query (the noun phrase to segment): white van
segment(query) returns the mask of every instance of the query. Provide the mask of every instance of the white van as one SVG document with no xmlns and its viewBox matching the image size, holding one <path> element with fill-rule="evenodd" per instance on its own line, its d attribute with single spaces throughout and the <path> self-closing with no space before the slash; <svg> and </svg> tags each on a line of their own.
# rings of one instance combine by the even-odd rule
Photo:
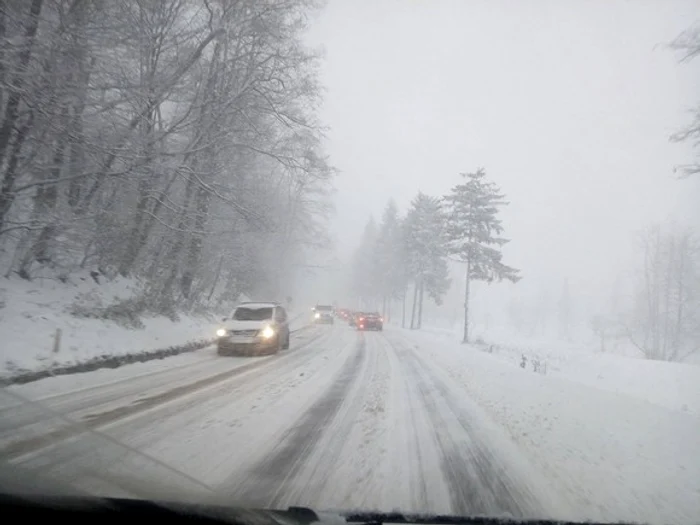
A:
<svg viewBox="0 0 700 525">
<path fill-rule="evenodd" d="M 284 308 L 277 303 L 247 302 L 239 305 L 235 308 L 230 317 L 223 319 L 222 325 L 217 331 L 217 349 L 219 355 L 266 355 L 276 353 L 280 350 L 289 348 L 290 340 L 290 333 L 287 314 Z"/>
</svg>

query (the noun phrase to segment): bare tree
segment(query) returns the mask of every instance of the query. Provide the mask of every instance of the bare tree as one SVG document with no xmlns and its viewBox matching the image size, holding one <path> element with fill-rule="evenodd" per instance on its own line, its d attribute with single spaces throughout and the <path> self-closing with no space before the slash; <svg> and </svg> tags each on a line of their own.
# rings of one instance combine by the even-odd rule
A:
<svg viewBox="0 0 700 525">
<path fill-rule="evenodd" d="M 689 62 L 700 56 L 700 23 L 696 23 L 678 36 L 675 40 L 671 42 L 671 49 L 679 53 L 681 62 Z M 675 142 L 689 141 L 696 150 L 700 147 L 700 106 L 696 106 L 692 112 L 693 116 L 691 121 L 688 125 L 671 136 L 671 140 Z M 700 173 L 700 165 L 697 161 L 690 164 L 680 166 L 677 168 L 683 176 L 695 175 Z"/>
<path fill-rule="evenodd" d="M 86 0 L 34 0 L 30 2 L 3 2 L 0 34 L 0 186 L 0 242 L 5 270 L 31 280 L 38 271 L 69 273 L 79 267 L 96 267 L 102 272 L 145 279 L 150 307 L 163 310 L 204 307 L 243 292 L 281 294 L 288 272 L 284 264 L 302 260 L 305 248 L 322 244 L 328 237 L 323 225 L 328 212 L 329 181 L 335 175 L 322 150 L 323 129 L 316 116 L 321 93 L 317 79 L 318 55 L 301 44 L 308 12 L 317 7 L 315 0 L 228 1 L 220 0 L 185 0 L 94 2 Z"/>
<path fill-rule="evenodd" d="M 630 339 L 649 359 L 679 361 L 700 349 L 700 244 L 692 231 L 664 230 L 660 225 L 654 225 L 645 232 L 642 242 L 644 262 L 636 297 L 636 304 L 629 333 Z"/>
</svg>

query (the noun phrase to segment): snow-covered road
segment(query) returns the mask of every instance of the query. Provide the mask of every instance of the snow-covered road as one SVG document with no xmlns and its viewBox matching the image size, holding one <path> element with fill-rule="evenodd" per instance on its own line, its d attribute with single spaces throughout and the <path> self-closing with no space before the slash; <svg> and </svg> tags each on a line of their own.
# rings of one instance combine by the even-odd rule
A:
<svg viewBox="0 0 700 525">
<path fill-rule="evenodd" d="M 411 335 L 399 330 L 363 333 L 339 324 L 304 328 L 292 335 L 292 348 L 275 356 L 259 358 L 218 358 L 213 348 L 160 361 L 37 382 L 6 390 L 0 399 L 0 457 L 94 493 L 172 498 L 172 491 L 237 504 L 270 507 L 302 505 L 323 509 L 370 509 L 568 519 L 601 518 L 598 509 L 581 504 L 522 444 L 518 444 L 508 429 L 455 373 L 459 371 L 457 360 L 440 359 L 419 345 Z M 615 508 L 602 518 L 621 519 L 631 516 Z M 14 394 L 39 401 L 35 404 L 20 404 Z M 479 381 L 473 362 L 471 381 Z"/>
</svg>

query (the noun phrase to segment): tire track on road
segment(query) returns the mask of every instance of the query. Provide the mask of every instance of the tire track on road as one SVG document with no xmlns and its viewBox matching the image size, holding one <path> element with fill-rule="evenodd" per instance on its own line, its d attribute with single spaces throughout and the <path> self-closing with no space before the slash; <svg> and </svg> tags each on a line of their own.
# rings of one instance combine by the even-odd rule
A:
<svg viewBox="0 0 700 525">
<path fill-rule="evenodd" d="M 75 412 L 108 403 L 118 398 L 140 393 L 140 390 L 164 386 L 171 382 L 181 380 L 185 375 L 189 378 L 200 375 L 210 375 L 212 366 L 218 361 L 217 372 L 224 368 L 231 370 L 241 365 L 241 361 L 250 359 L 243 357 L 238 361 L 232 361 L 230 367 L 221 366 L 222 360 L 214 351 L 199 360 L 143 373 L 139 373 L 123 378 L 66 392 L 31 398 L 57 412 Z M 0 436 L 6 431 L 40 422 L 47 415 L 43 412 L 31 411 L 26 410 L 26 403 L 10 401 L 7 406 L 0 407 Z M 304 325 L 289 332 L 293 335 L 303 335 L 315 326 Z M 10 387 L 10 391 L 21 393 L 25 385 Z M 211 346 L 197 351 L 200 355 L 216 347 Z M 311 341 L 303 341 L 304 345 Z M 294 351 L 294 346 L 289 350 Z"/>
<path fill-rule="evenodd" d="M 437 455 L 423 454 L 419 436 L 425 435 L 426 419 L 415 420 L 421 414 L 411 408 L 415 405 L 394 353 L 381 333 L 363 333 L 366 342 L 367 364 L 357 381 L 361 384 L 353 398 L 352 406 L 347 415 L 349 426 L 330 429 L 326 436 L 331 442 L 342 443 L 338 453 L 333 449 L 319 463 L 319 472 L 309 482 L 301 500 L 307 505 L 316 506 L 320 505 L 343 509 L 355 508 L 425 512 L 449 509 L 449 501 L 443 495 L 448 489 L 439 485 L 441 478 L 431 474 L 439 471 Z"/>
<path fill-rule="evenodd" d="M 433 437 L 439 448 L 441 456 L 441 468 L 449 490 L 452 511 L 461 515 L 482 515 L 494 517 L 537 518 L 546 515 L 540 502 L 536 500 L 524 480 L 514 480 L 512 474 L 498 456 L 498 452 L 479 439 L 472 419 L 465 409 L 461 398 L 439 378 L 429 371 L 429 366 L 418 357 L 413 349 L 406 347 L 398 347 L 394 341 L 389 341 L 397 351 L 407 376 L 417 389 L 424 412 L 428 415 L 433 427 Z"/>
<path fill-rule="evenodd" d="M 37 403 L 33 407 L 23 400 L 18 401 L 3 395 L 3 401 L 7 406 L 0 409 L 0 442 L 4 441 L 7 434 L 16 433 L 19 429 L 36 425 L 45 425 L 47 421 L 47 410 L 66 415 L 108 404 L 118 399 L 139 395 L 144 391 L 167 387 L 174 383 L 185 381 L 191 383 L 193 377 L 208 376 L 225 368 L 229 370 L 236 366 L 212 368 L 217 355 L 211 354 L 200 361 L 157 370 L 100 384 L 47 396 L 35 396 L 25 394 L 23 387 L 10 387 L 4 391 L 18 394 Z M 123 371 L 125 367 L 119 367 Z"/>
<path fill-rule="evenodd" d="M 323 458 L 337 453 L 343 444 L 342 439 L 333 446 L 322 449 L 320 456 L 312 460 L 324 435 L 333 422 L 339 415 L 343 404 L 358 399 L 355 395 L 348 397 L 361 376 L 361 370 L 367 359 L 365 337 L 359 337 L 356 343 L 354 352 L 346 361 L 330 387 L 302 415 L 282 437 L 272 454 L 251 468 L 245 475 L 235 474 L 224 485 L 234 484 L 232 497 L 247 505 L 269 507 L 278 506 L 294 492 L 304 491 L 305 483 L 295 487 L 295 482 L 304 477 L 301 472 L 311 467 L 313 479 L 314 465 L 322 464 L 323 468 L 328 470 L 330 463 Z M 295 505 L 300 500 L 294 499 Z"/>
<path fill-rule="evenodd" d="M 345 417 L 348 423 L 337 429 L 335 442 L 341 445 L 339 452 L 322 450 L 328 459 L 319 460 L 323 475 L 315 476 L 312 484 L 319 487 L 316 504 L 332 502 L 335 508 L 379 508 L 389 485 L 394 486 L 392 472 L 385 467 L 389 462 L 388 456 L 394 449 L 397 436 L 393 434 L 388 410 L 391 382 L 391 366 L 378 334 L 370 333 L 360 333 L 365 341 L 367 357 L 366 365 L 357 381 L 358 387 Z M 328 469 L 329 464 L 333 465 L 333 469 Z"/>
<path fill-rule="evenodd" d="M 98 487 L 91 481 L 103 476 L 139 480 L 143 486 L 170 482 L 171 475 L 148 457 L 154 458 L 207 484 L 218 485 L 218 474 L 228 475 L 232 469 L 226 466 L 244 463 L 267 438 L 264 431 L 251 443 L 251 435 L 270 412 L 279 414 L 286 404 L 278 405 L 279 401 L 306 383 L 305 392 L 309 393 L 309 381 L 333 362 L 336 347 L 329 347 L 328 341 L 337 339 L 338 333 L 322 330 L 324 337 L 316 341 L 313 348 L 300 353 L 305 358 L 287 361 L 287 367 L 278 367 L 253 379 L 243 376 L 237 380 L 210 389 L 193 399 L 188 398 L 131 418 L 117 421 L 112 428 L 88 432 L 49 447 L 27 454 L 12 462 L 19 466 L 40 471 L 68 485 L 77 485 L 92 494 Z M 340 345 L 338 353 L 346 353 L 351 349 Z M 263 410 L 256 410 L 254 405 L 261 400 Z"/>
<path fill-rule="evenodd" d="M 390 363 L 392 379 L 393 397 L 391 403 L 394 432 L 401 437 L 401 454 L 392 457 L 392 470 L 398 477 L 392 500 L 399 502 L 391 508 L 399 508 L 403 511 L 423 513 L 444 513 L 448 511 L 450 503 L 446 496 L 447 486 L 442 480 L 439 462 L 439 454 L 431 420 L 421 404 L 421 400 L 412 377 L 406 375 L 402 352 L 398 351 L 383 334 L 380 338 Z"/>
<path fill-rule="evenodd" d="M 288 366 L 288 361 L 303 361 L 314 357 L 301 351 L 329 334 L 321 330 L 310 339 L 305 341 L 300 345 L 275 356 L 260 359 L 208 377 L 153 395 L 138 399 L 129 404 L 105 411 L 85 415 L 75 420 L 47 408 L 43 408 L 44 418 L 49 419 L 58 419 L 66 426 L 28 438 L 17 440 L 0 448 L 0 457 L 6 460 L 13 460 L 26 454 L 107 425 L 148 411 L 176 400 L 181 399 L 216 385 L 238 378 L 246 382 L 251 381 L 274 370 Z M 27 403 L 27 406 L 42 411 L 41 402 Z"/>
</svg>

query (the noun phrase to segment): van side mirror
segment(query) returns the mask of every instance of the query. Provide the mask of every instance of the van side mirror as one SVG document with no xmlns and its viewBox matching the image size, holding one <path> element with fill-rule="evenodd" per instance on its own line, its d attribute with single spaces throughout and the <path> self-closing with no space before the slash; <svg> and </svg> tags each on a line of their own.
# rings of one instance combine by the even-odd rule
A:
<svg viewBox="0 0 700 525">
<path fill-rule="evenodd" d="M 227 317 L 223 317 L 222 319 L 222 323 L 223 322 L 227 321 L 228 318 Z"/>
</svg>

